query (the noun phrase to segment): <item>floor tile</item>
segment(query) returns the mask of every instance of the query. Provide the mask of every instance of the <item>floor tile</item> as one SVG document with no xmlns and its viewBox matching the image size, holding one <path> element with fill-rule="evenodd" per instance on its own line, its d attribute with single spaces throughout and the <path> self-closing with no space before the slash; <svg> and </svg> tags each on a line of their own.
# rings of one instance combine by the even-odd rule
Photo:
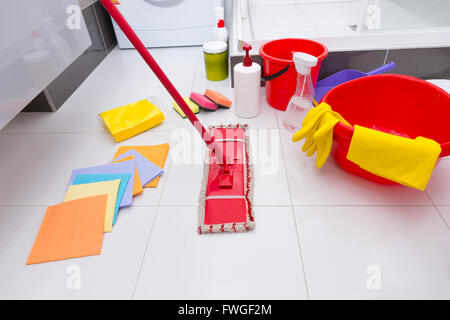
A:
<svg viewBox="0 0 450 320">
<path fill-rule="evenodd" d="M 62 166 L 80 141 L 82 135 L 78 134 L 11 134 L 11 135 L 0 135 L 0 178 L 0 204 L 5 205 L 33 205 L 39 196 L 58 169 Z"/>
<path fill-rule="evenodd" d="M 120 50 L 119 48 L 115 48 L 102 62 L 89 76 L 80 86 L 79 89 L 115 89 L 126 86 L 127 84 L 125 80 L 127 75 L 131 72 L 131 70 L 135 65 L 139 56 L 136 50 Z"/>
<path fill-rule="evenodd" d="M 437 208 L 445 221 L 448 227 L 450 228 L 450 206 L 441 206 L 437 207 Z"/>
<path fill-rule="evenodd" d="M 159 209 L 134 296 L 135 299 L 306 299 L 306 292 L 299 250 L 291 208 L 258 208 L 256 212 L 256 228 L 252 232 L 237 234 L 198 235 L 196 231 L 197 221 L 197 208 L 159 208 Z"/>
<path fill-rule="evenodd" d="M 291 204 L 284 163 L 282 157 L 279 135 L 279 129 L 273 129 L 268 130 L 262 129 L 258 130 L 250 129 L 250 140 L 252 159 L 254 166 L 254 206 L 261 206 L 287 205 Z M 191 206 L 197 206 L 203 174 L 203 165 L 206 148 L 203 142 L 198 134 L 192 130 L 183 129 L 174 134 L 174 139 L 177 143 L 172 155 L 172 161 L 170 171 L 167 178 L 167 181 L 161 201 L 161 205 L 168 206 L 174 205 Z"/>
<path fill-rule="evenodd" d="M 206 128 L 207 127 L 213 125 L 244 124 L 248 124 L 250 128 L 257 129 L 278 128 L 278 126 L 275 109 L 268 105 L 265 99 L 265 91 L 261 89 L 261 94 L 260 98 L 261 104 L 261 110 L 258 116 L 253 118 L 241 118 L 235 114 L 235 105 L 233 103 L 230 109 L 220 108 L 216 111 L 208 111 L 202 110 L 196 115 Z M 228 97 L 234 102 L 234 100 L 231 88 L 224 88 L 218 91 Z M 183 128 L 190 128 L 192 125 L 187 119 L 183 119 Z"/>
<path fill-rule="evenodd" d="M 449 193 L 450 187 L 450 161 L 444 160 L 439 163 L 435 169 L 431 178 L 428 184 L 426 191 L 436 205 L 450 205 L 450 197 Z"/>
<path fill-rule="evenodd" d="M 80 87 L 82 89 L 118 88 L 161 87 L 161 83 L 136 50 L 122 50 L 115 48 L 105 60 L 86 80 Z M 198 46 L 194 47 L 166 48 L 151 48 L 150 52 L 154 58 L 175 86 L 188 86 L 192 84 L 197 66 L 201 56 L 202 48 Z"/>
<path fill-rule="evenodd" d="M 304 142 L 293 143 L 291 140 L 291 134 L 283 129 L 281 134 L 284 157 L 287 169 L 290 188 L 294 205 L 414 205 L 427 205 L 432 204 L 425 192 L 398 185 L 381 185 L 348 173 L 339 167 L 332 156 L 329 157 L 326 163 L 321 169 L 317 169 L 315 165 L 315 156 L 309 158 L 300 150 Z"/>
<path fill-rule="evenodd" d="M 250 140 L 252 159 L 254 166 L 254 204 L 258 206 L 291 205 L 291 200 L 287 174 L 282 152 L 280 133 L 280 129 L 250 129 Z"/>
<path fill-rule="evenodd" d="M 167 48 L 158 48 L 150 49 L 150 51 L 157 63 L 158 63 L 169 79 L 176 87 L 181 86 L 187 86 L 192 84 L 200 59 L 202 56 L 202 46 L 195 46 L 193 47 Z M 161 86 L 159 79 L 155 76 L 143 59 L 140 57 L 136 60 L 136 64 L 126 77 L 126 86 Z"/>
<path fill-rule="evenodd" d="M 105 133 L 87 133 L 83 139 L 75 150 L 70 158 L 65 164 L 57 173 L 39 199 L 37 203 L 40 205 L 52 205 L 62 201 L 67 190 L 70 174 L 73 169 L 101 165 L 108 163 L 111 161 L 119 146 L 126 145 L 152 145 L 166 143 L 171 143 L 170 138 L 170 133 L 149 131 L 119 143 L 115 142 L 109 134 Z M 134 198 L 133 205 L 157 205 L 159 200 L 170 163 L 171 149 L 169 153 L 164 169 L 166 170 L 162 177 L 157 188 L 145 188 L 143 193 Z"/>
<path fill-rule="evenodd" d="M 35 207 L 30 213 L 0 255 L 0 298 L 5 299 L 127 299 L 131 298 L 157 208 L 150 207 L 121 209 L 113 232 L 104 236 L 102 252 L 100 255 L 26 266 L 26 260 L 31 249 L 46 209 L 45 207 Z M 75 279 L 78 275 L 80 282 L 77 290 Z"/>
<path fill-rule="evenodd" d="M 73 94 L 56 112 L 43 112 L 21 113 L 5 127 L 2 133 L 72 133 L 70 132 L 82 133 L 86 131 L 93 122 L 99 122 L 98 115 L 100 112 L 111 107 L 114 102 L 115 90 L 109 89 L 100 89 L 96 90 L 76 90 Z"/>
<path fill-rule="evenodd" d="M 30 211 L 31 207 L 27 206 L 0 206 L 0 253 L 1 250 L 15 231 L 18 226 L 29 211 Z"/>
<path fill-rule="evenodd" d="M 344 206 L 336 207 L 307 206 L 295 208 L 295 212 L 308 287 L 311 299 L 450 299 L 450 276 L 448 272 L 450 264 L 450 232 L 433 206 L 385 206 L 372 207 Z"/>
</svg>

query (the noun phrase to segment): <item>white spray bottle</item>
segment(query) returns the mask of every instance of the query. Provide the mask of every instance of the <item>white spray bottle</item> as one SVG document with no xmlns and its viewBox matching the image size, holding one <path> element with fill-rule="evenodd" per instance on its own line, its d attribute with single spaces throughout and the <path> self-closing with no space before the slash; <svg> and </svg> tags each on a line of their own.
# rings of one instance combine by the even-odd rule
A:
<svg viewBox="0 0 450 320">
<path fill-rule="evenodd" d="M 311 75 L 311 68 L 317 65 L 318 60 L 317 57 L 304 53 L 298 52 L 293 53 L 293 59 L 298 74 L 297 77 L 297 85 L 295 93 L 291 98 L 287 107 L 283 121 L 283 126 L 289 131 L 293 133 L 297 132 L 302 126 L 302 122 L 309 110 L 314 107 L 313 102 L 315 93 Z"/>
</svg>

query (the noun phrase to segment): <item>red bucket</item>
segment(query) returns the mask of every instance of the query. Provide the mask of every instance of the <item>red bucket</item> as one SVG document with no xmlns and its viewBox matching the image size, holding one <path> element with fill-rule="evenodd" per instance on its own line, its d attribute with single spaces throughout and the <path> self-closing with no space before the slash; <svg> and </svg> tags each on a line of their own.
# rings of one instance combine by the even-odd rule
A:
<svg viewBox="0 0 450 320">
<path fill-rule="evenodd" d="M 450 156 L 450 101 L 450 95 L 442 89 L 426 81 L 413 77 L 401 75 L 386 75 L 367 76 L 344 83 L 332 89 L 323 97 L 322 102 L 328 103 L 334 111 L 338 112 L 351 124 L 355 124 L 369 128 L 414 139 L 417 135 L 432 139 L 441 145 L 442 151 L 440 157 Z M 339 122 L 334 128 L 334 138 L 333 155 L 338 164 L 346 171 L 373 181 L 385 184 L 394 184 L 394 182 L 375 175 L 361 168 L 346 158 L 348 152 L 354 129 Z"/>
<path fill-rule="evenodd" d="M 311 40 L 303 39 L 289 38 L 270 41 L 261 46 L 259 52 L 263 60 L 263 70 L 264 68 L 263 80 L 266 81 L 266 97 L 268 104 L 277 109 L 285 111 L 290 99 L 295 92 L 297 77 L 297 73 L 292 58 L 294 52 L 302 52 L 313 55 L 318 58 L 317 66 L 311 69 L 312 80 L 315 86 L 318 77 L 322 61 L 328 56 L 328 50 L 326 46 L 320 43 Z"/>
</svg>

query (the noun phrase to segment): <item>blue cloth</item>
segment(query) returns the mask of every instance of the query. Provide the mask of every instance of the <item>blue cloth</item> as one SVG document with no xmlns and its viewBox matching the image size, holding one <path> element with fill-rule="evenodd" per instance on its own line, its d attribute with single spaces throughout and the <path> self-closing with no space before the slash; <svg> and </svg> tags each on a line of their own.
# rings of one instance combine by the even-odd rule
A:
<svg viewBox="0 0 450 320">
<path fill-rule="evenodd" d="M 128 184 L 131 176 L 131 174 L 98 174 L 100 175 L 94 174 L 78 174 L 75 178 L 72 185 L 76 185 L 93 183 L 97 182 L 110 181 L 120 179 L 121 181 L 119 187 L 116 201 L 113 221 L 113 225 L 115 224 L 119 209 L 121 203 Z"/>
<path fill-rule="evenodd" d="M 97 175 L 106 174 L 129 174 L 131 175 L 121 202 L 120 204 L 120 208 L 132 205 L 133 197 L 133 191 L 134 179 L 136 168 L 136 163 L 133 159 L 132 160 L 126 161 L 99 166 L 86 168 L 74 169 L 70 179 L 69 186 L 72 184 L 76 176 L 80 174 L 99 174 Z"/>
</svg>

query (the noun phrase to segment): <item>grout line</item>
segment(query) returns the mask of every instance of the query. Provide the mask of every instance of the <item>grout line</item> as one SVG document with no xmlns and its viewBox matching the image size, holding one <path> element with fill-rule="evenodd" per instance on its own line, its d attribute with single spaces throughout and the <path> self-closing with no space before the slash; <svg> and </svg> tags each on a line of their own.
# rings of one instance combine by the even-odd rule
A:
<svg viewBox="0 0 450 320">
<path fill-rule="evenodd" d="M 17 204 L 13 203 L 15 204 L 0 204 L 0 207 L 31 207 L 35 205 L 33 203 L 29 204 Z"/>
<path fill-rule="evenodd" d="M 311 205 L 305 204 L 293 204 L 294 207 L 429 207 L 434 205 L 432 204 L 309 204 Z"/>
<path fill-rule="evenodd" d="M 201 61 L 203 53 L 204 52 L 202 52 L 198 60 L 196 68 L 194 74 L 190 89 L 190 91 L 193 91 L 197 82 L 197 75 L 198 75 L 200 71 L 199 70 L 201 67 Z"/>
<path fill-rule="evenodd" d="M 30 207 L 29 211 L 27 212 L 11 234 L 0 249 L 0 254 L 2 251 L 13 237 L 16 233 L 20 226 L 23 224 L 30 213 L 35 207 L 48 207 L 46 206 L 37 205 L 38 202 L 53 180 L 59 172 L 63 167 L 64 165 L 70 158 L 82 141 L 85 135 L 82 133 L 77 133 L 81 135 L 80 140 L 74 147 L 72 151 L 68 153 L 67 157 L 61 161 L 61 165 L 57 167 L 53 174 L 45 185 L 39 193 L 33 203 L 31 204 L 25 205 Z M 9 206 L 7 205 L 0 205 L 1 206 Z"/>
<path fill-rule="evenodd" d="M 75 134 L 82 135 L 86 133 L 89 133 L 84 130 L 82 131 L 70 131 L 66 132 L 56 131 L 40 131 L 32 132 L 34 131 L 26 132 L 12 132 L 2 133 L 1 135 L 5 136 L 9 136 L 28 135 L 47 135 L 52 134 L 65 135 L 63 134 L 69 135 L 73 135 Z M 99 132 L 91 132 L 94 133 L 101 133 Z"/>
<path fill-rule="evenodd" d="M 321 33 L 316 27 L 313 22 L 313 21 L 309 15 L 303 10 L 302 5 L 302 4 L 297 3 L 295 6 L 306 18 L 314 30 L 313 31 L 317 33 L 318 36 L 322 35 L 321 34 Z M 307 30 L 304 31 L 308 32 Z"/>
<path fill-rule="evenodd" d="M 0 136 L 8 136 L 27 135 L 41 135 L 58 134 L 62 135 L 64 134 L 71 135 L 76 134 L 80 135 L 87 134 L 102 134 L 105 132 L 101 131 L 89 131 L 92 125 L 96 119 L 94 119 L 90 124 L 88 128 L 88 129 L 77 131 L 70 131 L 66 132 L 58 131 L 40 131 L 32 132 L 34 131 L 26 132 L 14 132 L 0 133 Z M 155 133 L 169 133 L 173 132 L 173 129 L 160 129 L 159 130 L 155 130 L 151 131 Z"/>
<path fill-rule="evenodd" d="M 156 209 L 154 217 L 152 222 L 147 240 L 147 241 L 141 260 L 135 282 L 130 299 L 132 300 L 134 299 L 135 291 L 137 287 L 138 282 L 140 277 L 141 272 L 145 259 L 149 245 L 150 240 L 153 229 L 156 222 L 157 216 L 159 211 L 159 207 L 156 207 Z"/>
<path fill-rule="evenodd" d="M 28 206 L 29 208 L 22 218 L 17 224 L 5 241 L 3 245 L 0 248 L 0 256 L 2 252 L 6 247 L 10 241 L 14 236 L 19 228 L 23 225 L 24 222 L 31 212 L 35 207 L 35 206 L 31 205 L 33 206 Z"/>
<path fill-rule="evenodd" d="M 167 170 L 166 177 L 162 186 L 161 187 L 161 193 L 158 202 L 157 207 L 151 228 L 149 234 L 142 259 L 139 268 L 138 274 L 137 274 L 135 283 L 131 297 L 132 301 L 134 299 L 135 293 L 137 286 L 141 273 L 142 268 L 145 261 L 145 258 L 149 249 L 150 241 L 155 223 L 161 207 L 160 205 L 165 188 L 168 181 L 169 176 L 168 174 L 172 165 L 172 158 L 170 158 L 170 162 Z M 169 149 L 171 149 L 175 148 L 178 142 L 175 142 L 174 146 Z"/>
<path fill-rule="evenodd" d="M 85 133 L 81 133 L 80 135 L 81 135 L 80 139 L 71 152 L 68 152 L 68 154 L 61 162 L 61 163 L 55 170 L 48 181 L 45 185 L 45 186 L 41 191 L 37 197 L 33 205 L 36 206 L 37 203 L 58 174 L 64 167 L 64 166 L 69 160 L 75 152 L 76 150 L 80 145 L 84 139 L 86 135 Z"/>
<path fill-rule="evenodd" d="M 163 205 L 165 204 L 161 204 L 159 205 L 133 205 L 133 207 L 154 207 L 159 206 L 157 207 L 172 208 L 193 208 L 198 207 L 198 204 L 169 204 Z M 281 208 L 292 207 L 292 205 L 285 205 L 287 204 L 278 205 L 274 204 L 270 205 L 258 204 L 260 205 L 253 205 L 253 207 L 268 208 Z"/>
<path fill-rule="evenodd" d="M 340 205 L 332 205 L 334 204 L 326 205 L 321 204 L 313 205 L 306 205 L 284 204 L 258 204 L 253 207 L 270 208 L 276 208 L 280 207 L 284 208 L 289 207 L 433 207 L 433 204 L 384 204 L 378 205 L 374 204 L 362 205 L 346 205 L 348 204 Z M 199 205 L 189 204 L 158 204 L 160 205 L 152 204 L 154 205 L 148 204 L 144 204 L 140 205 L 133 205 L 133 207 L 156 207 L 181 208 L 185 207 L 188 208 L 192 207 L 196 207 Z M 2 206 L 10 206 L 9 204 L 5 204 Z M 15 206 L 21 206 L 19 203 Z"/>
<path fill-rule="evenodd" d="M 36 200 L 34 204 L 35 205 L 40 199 L 57 175 L 64 167 L 64 166 L 69 160 L 76 151 L 77 149 L 81 144 L 87 136 L 87 132 L 91 126 L 87 126 L 85 130 L 82 132 L 77 132 L 76 134 L 80 135 L 80 138 L 78 142 L 74 147 L 73 149 L 63 161 L 61 161 L 61 165 L 56 169 L 46 185 L 42 190 Z M 74 93 L 77 91 L 76 89 Z"/>
<path fill-rule="evenodd" d="M 425 192 L 429 198 L 437 212 L 440 217 L 447 226 L 449 228 L 450 228 L 450 224 L 449 226 L 446 220 L 440 211 L 438 207 L 435 203 L 434 201 L 427 191 L 425 189 Z"/>
<path fill-rule="evenodd" d="M 299 250 L 301 262 L 301 265 L 303 273 L 306 293 L 308 301 L 309 299 L 310 301 L 310 296 L 308 284 L 303 255 L 299 232 L 296 219 L 295 212 L 293 205 L 292 193 L 289 181 L 289 177 L 286 163 L 284 155 L 285 155 L 282 140 L 282 136 L 280 133 L 279 140 L 279 144 L 280 142 L 282 160 L 284 165 L 285 172 L 291 205 L 291 211 L 293 219 L 295 231 L 296 231 L 297 242 Z M 276 111 L 275 114 L 278 126 L 279 126 L 278 117 L 278 115 Z M 279 130 L 283 130 L 281 129 L 279 128 Z"/>
<path fill-rule="evenodd" d="M 126 91 L 130 90 L 143 89 L 160 89 L 160 90 L 165 92 L 165 88 L 160 85 L 162 84 L 157 84 L 153 85 L 142 85 L 126 87 L 110 87 L 90 88 L 80 88 L 76 90 L 83 91 L 88 91 L 109 90 L 115 90 L 113 91 L 119 90 Z M 177 83 L 176 88 L 189 87 L 189 85 L 182 83 L 183 84 L 178 84 Z"/>
</svg>

